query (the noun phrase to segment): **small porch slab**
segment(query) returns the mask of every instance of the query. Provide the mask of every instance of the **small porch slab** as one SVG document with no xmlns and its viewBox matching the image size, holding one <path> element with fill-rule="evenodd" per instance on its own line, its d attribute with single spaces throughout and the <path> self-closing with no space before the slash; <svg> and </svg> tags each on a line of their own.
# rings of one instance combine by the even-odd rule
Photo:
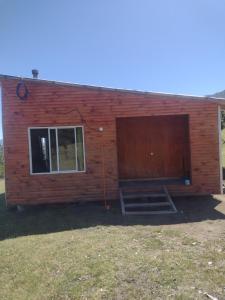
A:
<svg viewBox="0 0 225 300">
<path fill-rule="evenodd" d="M 155 179 L 133 179 L 119 180 L 119 187 L 122 188 L 146 188 L 154 186 L 159 186 L 178 185 L 185 185 L 185 179 L 181 178 L 159 178 Z"/>
</svg>

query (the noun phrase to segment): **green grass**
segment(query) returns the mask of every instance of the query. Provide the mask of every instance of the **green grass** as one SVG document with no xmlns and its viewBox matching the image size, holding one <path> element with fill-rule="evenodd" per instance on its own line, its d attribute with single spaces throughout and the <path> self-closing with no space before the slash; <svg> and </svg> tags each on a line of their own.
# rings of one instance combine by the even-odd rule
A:
<svg viewBox="0 0 225 300">
<path fill-rule="evenodd" d="M 24 212 L 6 211 L 2 194 L 1 199 L 0 222 L 0 299 L 18 300 L 31 299 L 170 299 L 204 299 L 202 291 L 224 299 L 225 275 L 225 241 L 223 236 L 211 241 L 200 241 L 173 226 L 154 226 L 149 223 L 148 218 L 122 218 L 115 207 L 109 212 L 105 212 L 101 206 L 62 206 L 31 208 Z M 211 261 L 212 265 L 207 264 Z"/>
<path fill-rule="evenodd" d="M 5 190 L 5 184 L 4 180 L 0 178 L 0 195 L 3 194 L 4 194 Z"/>
</svg>

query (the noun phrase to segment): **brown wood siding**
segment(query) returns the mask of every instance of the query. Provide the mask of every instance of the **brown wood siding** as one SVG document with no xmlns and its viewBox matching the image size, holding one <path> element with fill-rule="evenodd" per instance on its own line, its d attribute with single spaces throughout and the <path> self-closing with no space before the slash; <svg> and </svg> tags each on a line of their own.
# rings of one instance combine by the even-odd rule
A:
<svg viewBox="0 0 225 300">
<path fill-rule="evenodd" d="M 167 115 L 189 115 L 189 120 L 192 182 L 192 186 L 179 186 L 169 187 L 172 193 L 220 193 L 218 129 L 218 112 L 217 105 L 197 98 L 187 98 L 158 95 L 144 94 L 96 89 L 74 86 L 58 85 L 45 82 L 34 81 L 26 82 L 30 94 L 26 101 L 20 101 L 16 96 L 16 86 L 19 80 L 13 79 L 1 79 L 3 87 L 3 111 L 4 145 L 6 168 L 6 192 L 8 204 L 26 203 L 31 204 L 91 200 L 102 200 L 104 192 L 103 186 L 105 181 L 107 199 L 118 199 L 118 173 L 116 135 L 116 118 Z M 57 174 L 30 175 L 28 143 L 28 127 L 43 126 L 70 126 L 84 124 L 85 138 L 86 160 L 87 169 L 85 173 Z M 105 163 L 105 175 L 103 180 L 103 159 Z M 98 127 L 103 127 L 104 131 L 100 132 Z"/>
<path fill-rule="evenodd" d="M 117 119 L 117 145 L 118 159 L 119 179 L 161 178 L 181 178 L 188 177 L 190 173 L 189 148 L 188 121 L 188 115 L 172 115 L 170 116 L 155 116 L 143 117 L 121 118 Z"/>
</svg>

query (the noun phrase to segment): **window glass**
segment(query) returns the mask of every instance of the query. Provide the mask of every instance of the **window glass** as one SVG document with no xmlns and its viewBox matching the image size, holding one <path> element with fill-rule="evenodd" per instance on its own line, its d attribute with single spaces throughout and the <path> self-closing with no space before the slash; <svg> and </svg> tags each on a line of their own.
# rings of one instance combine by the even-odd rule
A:
<svg viewBox="0 0 225 300">
<path fill-rule="evenodd" d="M 50 129 L 50 140 L 51 156 L 51 167 L 52 171 L 56 171 L 58 170 L 57 163 L 57 154 L 56 137 L 56 129 Z"/>
<path fill-rule="evenodd" d="M 49 148 L 48 133 L 48 129 L 31 129 L 30 133 L 31 149 L 32 149 L 31 153 L 32 161 L 32 172 L 35 173 L 43 173 L 48 172 L 50 171 L 49 162 Z"/>
<path fill-rule="evenodd" d="M 44 173 L 66 171 L 84 171 L 84 154 L 83 127 L 61 128 L 36 128 L 30 129 L 31 163 L 32 169 L 32 173 Z"/>
<path fill-rule="evenodd" d="M 72 170 L 76 170 L 76 164 L 75 145 L 75 139 L 74 128 L 65 129 L 58 129 L 58 145 L 59 165 L 59 170 L 61 171 Z"/>
<path fill-rule="evenodd" d="M 83 132 L 82 127 L 77 127 L 76 130 L 76 137 L 77 153 L 77 157 L 78 171 L 83 171 L 84 169 L 84 157 L 83 140 Z"/>
</svg>

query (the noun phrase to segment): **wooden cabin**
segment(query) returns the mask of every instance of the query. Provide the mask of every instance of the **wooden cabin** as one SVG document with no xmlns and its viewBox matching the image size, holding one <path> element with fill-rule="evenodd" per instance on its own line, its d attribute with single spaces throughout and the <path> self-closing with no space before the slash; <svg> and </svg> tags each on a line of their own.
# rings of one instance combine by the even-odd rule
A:
<svg viewBox="0 0 225 300">
<path fill-rule="evenodd" d="M 103 201 L 107 203 L 113 200 L 118 200 L 120 187 L 142 182 L 147 183 L 155 182 L 165 185 L 171 196 L 182 195 L 222 194 L 222 179 L 220 129 L 220 110 L 225 100 L 214 98 L 167 94 L 108 88 L 67 83 L 36 79 L 0 75 L 2 94 L 3 131 L 5 163 L 6 200 L 8 205 L 52 203 L 86 201 Z"/>
</svg>

